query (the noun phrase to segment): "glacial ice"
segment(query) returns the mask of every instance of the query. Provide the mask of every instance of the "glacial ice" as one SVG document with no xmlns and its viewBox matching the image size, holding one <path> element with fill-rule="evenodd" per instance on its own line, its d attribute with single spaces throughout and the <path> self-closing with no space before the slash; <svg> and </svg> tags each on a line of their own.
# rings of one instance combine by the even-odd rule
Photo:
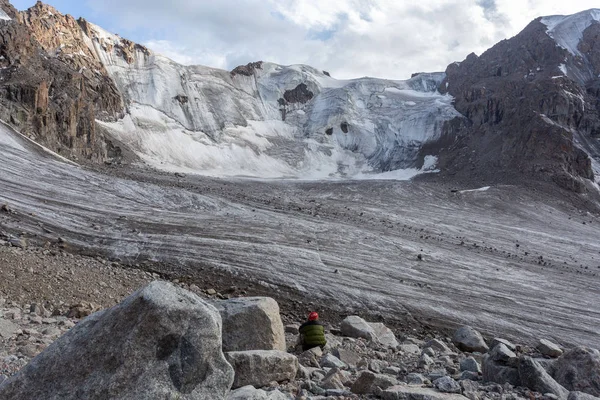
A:
<svg viewBox="0 0 600 400">
<path fill-rule="evenodd" d="M 157 168 L 173 171 L 183 171 L 213 176 L 245 176 L 261 178 L 291 178 L 314 179 L 372 177 L 382 172 L 400 170 L 395 176 L 412 176 L 429 168 L 423 168 L 424 158 L 418 153 L 424 144 L 439 138 L 443 123 L 459 115 L 452 105 L 452 96 L 438 94 L 437 89 L 444 77 L 443 73 L 420 74 L 406 81 L 396 81 L 368 78 L 337 80 L 314 68 L 303 65 L 282 66 L 266 62 L 250 76 L 201 66 L 185 66 L 135 45 L 132 56 L 126 61 L 119 46 L 123 40 L 93 25 L 91 36 L 85 38 L 87 44 L 96 53 L 125 97 L 128 114 L 117 123 L 97 121 L 119 140 L 131 147 L 141 159 Z M 284 94 L 302 84 L 314 95 L 308 102 L 283 102 Z"/>
</svg>

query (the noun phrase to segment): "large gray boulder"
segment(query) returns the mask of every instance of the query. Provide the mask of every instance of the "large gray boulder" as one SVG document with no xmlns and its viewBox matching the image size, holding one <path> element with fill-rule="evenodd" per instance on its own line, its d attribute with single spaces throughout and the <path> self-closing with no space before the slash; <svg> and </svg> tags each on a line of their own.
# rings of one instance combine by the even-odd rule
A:
<svg viewBox="0 0 600 400">
<path fill-rule="evenodd" d="M 478 352 L 483 353 L 487 352 L 489 348 L 486 343 L 482 336 L 478 331 L 473 328 L 469 326 L 463 326 L 456 331 L 452 339 L 453 342 L 460 350 L 468 352 Z"/>
<path fill-rule="evenodd" d="M 600 398 L 600 353 L 598 350 L 584 347 L 577 347 L 568 351 L 556 361 L 552 367 L 553 371 L 552 375 L 556 381 L 571 391 L 581 391 L 595 396 Z"/>
<path fill-rule="evenodd" d="M 520 379 L 523 386 L 543 394 L 550 393 L 554 394 L 560 399 L 566 400 L 569 395 L 569 391 L 558 383 L 546 372 L 542 366 L 530 357 L 524 356 L 519 359 L 519 365 L 518 367 Z"/>
<path fill-rule="evenodd" d="M 260 387 L 266 386 L 273 381 L 280 382 L 295 379 L 298 369 L 298 361 L 297 357 L 289 353 L 273 350 L 250 350 L 252 351 L 229 352 L 225 354 L 227 359 L 235 371 L 235 378 L 233 384 L 233 388 L 237 388 L 249 385 Z"/>
<path fill-rule="evenodd" d="M 223 323 L 223 351 L 227 352 L 234 351 L 257 350 L 273 350 L 286 351 L 286 346 L 284 328 L 280 315 L 279 306 L 274 299 L 266 297 L 252 297 L 248 298 L 238 298 L 219 302 L 215 304 L 221 315 Z"/>
<path fill-rule="evenodd" d="M 0 388 L 0 399 L 24 400 L 37 399 L 51 400 L 150 399 L 223 399 L 233 383 L 233 370 L 224 357 L 221 347 L 221 320 L 217 310 L 194 294 L 164 282 L 154 282 L 135 293 L 113 308 L 93 314 L 78 324 L 55 342 Z"/>
</svg>

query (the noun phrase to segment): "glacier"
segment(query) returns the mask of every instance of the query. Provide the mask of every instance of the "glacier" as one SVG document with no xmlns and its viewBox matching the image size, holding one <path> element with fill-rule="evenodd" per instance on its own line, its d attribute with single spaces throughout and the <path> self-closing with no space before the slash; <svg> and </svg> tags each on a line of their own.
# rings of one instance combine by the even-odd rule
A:
<svg viewBox="0 0 600 400">
<path fill-rule="evenodd" d="M 112 34 L 92 24 L 84 32 L 84 41 L 103 64 L 123 95 L 127 109 L 124 117 L 118 121 L 97 121 L 109 134 L 130 148 L 146 163 L 158 169 L 220 177 L 285 178 L 317 179 L 354 178 L 409 179 L 418 174 L 435 171 L 434 155 L 419 154 L 423 145 L 439 139 L 444 122 L 460 115 L 452 105 L 452 97 L 438 93 L 437 88 L 445 77 L 445 73 L 423 73 L 404 81 L 364 78 L 349 80 L 335 80 L 327 73 L 305 65 L 283 66 L 265 62 L 254 63 L 237 73 L 201 66 L 185 66 Z"/>
</svg>

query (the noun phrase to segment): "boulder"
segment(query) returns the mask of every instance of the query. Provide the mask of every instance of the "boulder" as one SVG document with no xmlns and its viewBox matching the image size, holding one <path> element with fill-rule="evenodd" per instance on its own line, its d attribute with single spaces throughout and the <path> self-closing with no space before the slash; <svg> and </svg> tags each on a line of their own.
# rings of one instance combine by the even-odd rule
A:
<svg viewBox="0 0 600 400">
<path fill-rule="evenodd" d="M 456 331 L 452 339 L 453 342 L 460 350 L 468 352 L 478 352 L 483 353 L 487 352 L 489 348 L 486 343 L 481 334 L 473 328 L 469 326 L 463 326 Z"/>
<path fill-rule="evenodd" d="M 486 354 L 483 359 L 482 364 L 483 381 L 496 383 L 500 384 L 509 383 L 514 386 L 520 386 L 521 384 L 519 373 L 517 368 L 501 364 L 493 359 L 489 354 Z"/>
<path fill-rule="evenodd" d="M 393 349 L 397 348 L 399 344 L 392 330 L 387 327 L 382 323 L 368 323 L 373 329 L 376 338 L 375 341 L 383 347 L 388 348 L 393 348 Z"/>
<path fill-rule="evenodd" d="M 226 400 L 289 400 L 291 397 L 283 393 L 278 390 L 268 391 L 269 392 L 259 389 L 257 389 L 252 386 L 248 385 L 235 390 L 229 393 Z"/>
<path fill-rule="evenodd" d="M 255 297 L 251 298 L 238 298 L 214 303 L 220 313 L 223 324 L 223 352 L 252 350 L 273 350 L 286 351 L 286 345 L 284 329 L 281 319 L 277 302 L 273 298 L 263 297 Z"/>
<path fill-rule="evenodd" d="M 343 320 L 340 327 L 341 332 L 343 336 L 355 338 L 363 338 L 371 341 L 376 339 L 375 332 L 371 325 L 370 325 L 363 319 L 357 316 L 349 316 Z"/>
<path fill-rule="evenodd" d="M 530 357 L 524 356 L 519 359 L 518 369 L 521 382 L 522 385 L 530 389 L 544 394 L 549 393 L 556 395 L 560 399 L 566 400 L 570 392 L 558 383 L 534 360 Z"/>
<path fill-rule="evenodd" d="M 280 382 L 294 379 L 298 370 L 298 360 L 296 356 L 288 353 L 275 350 L 252 350 L 248 351 L 230 352 L 224 354 L 235 371 L 235 378 L 233 384 L 233 388 L 237 388 L 249 385 L 260 387 L 266 386 L 273 381 Z"/>
<path fill-rule="evenodd" d="M 513 363 L 517 359 L 517 355 L 506 347 L 507 346 L 501 343 L 493 348 L 489 353 L 493 360 L 497 362 L 500 362 L 504 364 L 508 364 Z"/>
<path fill-rule="evenodd" d="M 537 344 L 537 348 L 542 355 L 553 358 L 559 358 L 563 353 L 562 349 L 556 344 L 545 339 L 541 339 Z"/>
<path fill-rule="evenodd" d="M 468 400 L 468 398 L 462 395 L 458 394 L 441 393 L 433 389 L 424 387 L 412 386 L 402 386 L 400 385 L 387 388 L 381 394 L 381 398 L 384 400 Z"/>
<path fill-rule="evenodd" d="M 460 370 L 463 371 L 468 371 L 477 373 L 481 373 L 481 367 L 477 361 L 472 357 L 467 357 L 460 362 Z"/>
<path fill-rule="evenodd" d="M 418 362 L 418 367 L 421 368 L 427 368 L 432 365 L 434 364 L 434 362 L 432 358 L 425 354 L 422 354 L 419 359 Z"/>
<path fill-rule="evenodd" d="M 137 400 L 165 398 L 196 399 L 223 399 L 233 383 L 233 370 L 224 358 L 221 347 L 221 320 L 217 310 L 194 294 L 165 282 L 154 282 L 135 293 L 113 308 L 96 313 L 79 323 L 50 346 L 0 388 L 0 398 L 18 400 L 22 399 L 67 400 L 86 399 L 91 400 L 113 398 Z"/>
<path fill-rule="evenodd" d="M 357 379 L 354 383 L 351 388 L 352 393 L 359 394 L 370 394 L 374 392 L 376 388 L 384 389 L 398 384 L 397 380 L 391 376 L 380 374 L 376 374 L 370 371 L 364 371 L 359 374 Z"/>
<path fill-rule="evenodd" d="M 447 376 L 436 379 L 433 383 L 434 387 L 441 392 L 446 393 L 461 393 L 461 388 L 458 382 L 456 382 L 452 377 Z"/>
<path fill-rule="evenodd" d="M 404 353 L 407 354 L 411 354 L 418 355 L 421 353 L 421 349 L 417 345 L 413 344 L 403 344 L 399 346 L 399 350 Z"/>
<path fill-rule="evenodd" d="M 344 390 L 344 384 L 342 384 L 346 381 L 346 377 L 343 374 L 341 370 L 337 368 L 332 368 L 324 378 L 320 385 L 323 389 L 329 390 L 336 389 Z"/>
<path fill-rule="evenodd" d="M 363 319 L 357 316 L 349 316 L 341 322 L 341 332 L 343 336 L 355 338 L 363 338 L 375 343 L 383 347 L 390 348 L 395 348 L 399 345 L 393 332 L 382 323 L 369 323 Z"/>
<path fill-rule="evenodd" d="M 552 375 L 556 381 L 569 390 L 585 392 L 594 396 L 600 397 L 600 353 L 598 350 L 584 347 L 577 347 L 568 351 L 556 361 L 552 367 L 553 371 Z"/>
</svg>

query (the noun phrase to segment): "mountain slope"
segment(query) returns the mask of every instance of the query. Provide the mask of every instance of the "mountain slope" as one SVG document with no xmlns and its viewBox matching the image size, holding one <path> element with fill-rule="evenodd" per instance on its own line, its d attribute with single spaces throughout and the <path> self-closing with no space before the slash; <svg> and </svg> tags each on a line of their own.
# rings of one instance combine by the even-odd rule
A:
<svg viewBox="0 0 600 400">
<path fill-rule="evenodd" d="M 131 150 L 142 160 L 156 168 L 218 176 L 247 176 L 261 178 L 407 178 L 438 168 L 446 177 L 483 183 L 548 180 L 574 191 L 596 190 L 593 180 L 600 171 L 600 50 L 597 45 L 600 34 L 600 10 L 590 10 L 571 16 L 555 16 L 536 19 L 516 37 L 501 42 L 477 58 L 473 53 L 464 62 L 451 64 L 445 73 L 417 74 L 405 82 L 368 78 L 337 81 L 324 72 L 308 66 L 282 66 L 260 61 L 226 71 L 205 67 L 180 65 L 138 44 L 109 33 L 81 18 L 77 21 L 40 2 L 20 15 L 6 2 L 1 4 L 10 21 L 0 22 L 2 29 L 19 30 L 19 35 L 4 34 L 7 61 L 23 75 L 0 82 L 0 116 L 49 147 L 71 157 L 80 156 L 97 161 L 118 160 L 125 149 Z M 31 55 L 26 59 L 19 56 L 17 68 L 12 53 L 19 52 Z"/>
<path fill-rule="evenodd" d="M 575 15 L 538 18 L 512 39 L 502 41 L 479 57 L 473 54 L 464 61 L 450 65 L 446 71 L 447 77 L 439 89 L 455 97 L 455 107 L 467 119 L 460 121 L 462 128 L 457 136 L 456 127 L 457 121 L 446 125 L 445 134 L 458 138 L 442 156 L 441 168 L 461 176 L 471 176 L 494 181 L 534 176 L 540 179 L 551 179 L 564 187 L 582 192 L 599 171 L 600 141 L 599 97 L 600 53 L 597 44 L 600 10 L 589 10 Z"/>
</svg>

